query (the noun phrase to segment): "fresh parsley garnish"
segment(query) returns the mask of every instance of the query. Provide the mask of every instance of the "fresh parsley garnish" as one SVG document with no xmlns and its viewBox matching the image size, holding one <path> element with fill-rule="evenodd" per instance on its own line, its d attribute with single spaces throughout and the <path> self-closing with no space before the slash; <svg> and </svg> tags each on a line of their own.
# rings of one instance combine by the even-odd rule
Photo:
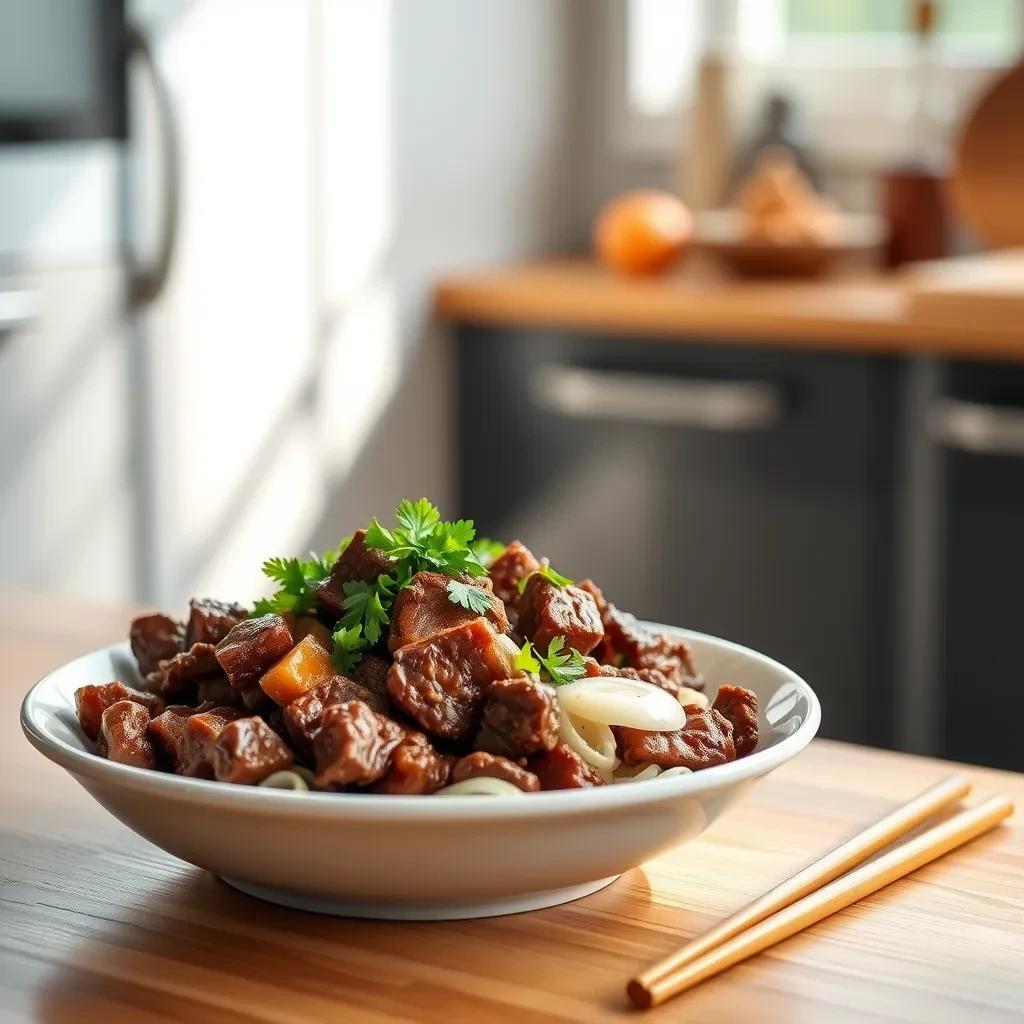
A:
<svg viewBox="0 0 1024 1024">
<path fill-rule="evenodd" d="M 333 642 L 332 661 L 339 671 L 346 674 L 352 671 L 362 658 L 362 652 L 366 645 L 366 641 L 359 627 L 353 627 L 339 626 L 333 634 Z"/>
<path fill-rule="evenodd" d="M 451 602 L 479 615 L 485 615 L 490 609 L 491 605 L 489 596 L 482 588 L 453 579 L 447 583 L 448 596 Z"/>
<path fill-rule="evenodd" d="M 540 575 L 547 579 L 558 587 L 563 587 L 575 584 L 574 580 L 557 572 L 548 564 L 543 564 L 538 570 L 525 576 L 519 581 L 518 590 L 521 595 L 525 590 L 530 578 L 535 575 Z"/>
<path fill-rule="evenodd" d="M 507 546 L 499 541 L 484 537 L 478 537 L 470 543 L 470 549 L 482 564 L 488 567 L 505 552 Z"/>
<path fill-rule="evenodd" d="M 271 558 L 265 561 L 262 567 L 263 574 L 278 585 L 277 591 L 269 598 L 261 599 L 255 603 L 252 614 L 256 616 L 272 613 L 290 612 L 301 614 L 308 611 L 314 604 L 314 591 L 317 584 L 327 577 L 334 563 L 347 544 L 347 538 L 337 549 L 318 554 L 312 552 L 308 560 L 293 558 Z"/>
<path fill-rule="evenodd" d="M 515 668 L 532 674 L 543 672 L 552 685 L 557 686 L 573 682 L 583 676 L 586 671 L 586 661 L 577 649 L 571 648 L 565 650 L 565 637 L 559 636 L 552 639 L 549 643 L 546 655 L 537 650 L 529 641 L 525 641 L 514 662 Z"/>
<path fill-rule="evenodd" d="M 385 573 L 374 583 L 359 581 L 351 581 L 344 584 L 345 598 L 343 602 L 344 613 L 339 623 L 344 627 L 360 629 L 362 634 L 371 646 L 379 641 L 383 627 L 389 624 L 389 608 L 384 607 L 386 601 L 389 606 L 393 595 L 392 587 L 395 581 Z"/>
</svg>

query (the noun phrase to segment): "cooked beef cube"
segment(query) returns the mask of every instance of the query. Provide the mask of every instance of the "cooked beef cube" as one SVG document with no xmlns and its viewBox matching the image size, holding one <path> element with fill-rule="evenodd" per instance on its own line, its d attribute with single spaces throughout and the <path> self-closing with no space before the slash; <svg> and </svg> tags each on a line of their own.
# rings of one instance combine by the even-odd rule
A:
<svg viewBox="0 0 1024 1024">
<path fill-rule="evenodd" d="M 732 729 L 732 735 L 737 757 L 742 757 L 750 753 L 756 748 L 758 740 L 758 703 L 756 695 L 751 691 L 741 687 L 726 684 L 720 686 L 712 707 L 730 722 Z"/>
<path fill-rule="evenodd" d="M 331 706 L 324 711 L 321 722 L 321 728 L 314 741 L 317 784 L 325 788 L 340 788 L 350 785 L 366 786 L 378 781 L 387 773 L 392 753 L 405 736 L 405 730 L 390 719 L 375 712 L 363 702 L 357 700 Z"/>
<path fill-rule="evenodd" d="M 527 766 L 538 778 L 542 790 L 555 790 L 593 787 L 603 785 L 603 780 L 598 772 L 588 764 L 571 748 L 564 744 L 559 744 L 551 750 L 528 759 Z"/>
<path fill-rule="evenodd" d="M 619 755 L 625 763 L 632 765 L 655 764 L 664 769 L 681 766 L 694 770 L 721 764 L 734 760 L 736 756 L 731 724 L 719 712 L 689 704 L 685 709 L 687 718 L 685 727 L 671 732 L 654 732 L 624 727 L 613 727 L 617 740 Z"/>
<path fill-rule="evenodd" d="M 481 617 L 461 626 L 442 632 L 427 640 L 399 648 L 388 676 L 388 689 L 393 700 L 429 734 L 448 739 L 457 739 L 469 733 L 477 719 L 486 686 L 498 679 L 506 678 L 511 674 L 513 657 L 485 618 Z"/>
<path fill-rule="evenodd" d="M 585 579 L 575 585 L 589 594 L 593 599 L 600 615 L 603 617 L 609 606 L 600 588 L 590 579 Z"/>
<path fill-rule="evenodd" d="M 594 654 L 601 662 L 639 669 L 654 669 L 660 671 L 671 681 L 679 685 L 701 690 L 703 684 L 695 667 L 689 645 L 681 637 L 649 628 L 629 613 L 621 612 L 612 605 L 608 605 L 603 615 L 604 639 Z"/>
<path fill-rule="evenodd" d="M 132 620 L 129 637 L 131 649 L 138 663 L 140 675 L 145 676 L 157 669 L 160 661 L 169 660 L 185 648 L 185 628 L 184 624 L 159 612 L 154 612 L 138 616 Z"/>
<path fill-rule="evenodd" d="M 382 573 L 390 572 L 396 564 L 394 560 L 377 549 L 367 548 L 365 544 L 366 530 L 358 530 L 353 535 L 349 544 L 334 564 L 328 577 L 316 586 L 316 595 L 318 603 L 336 618 L 342 616 L 345 597 L 344 583 L 357 581 L 374 582 Z"/>
<path fill-rule="evenodd" d="M 333 645 L 332 631 L 312 615 L 301 615 L 297 617 L 292 616 L 292 620 L 289 624 L 295 644 L 299 642 L 307 636 L 312 636 L 325 650 L 330 651 Z"/>
<path fill-rule="evenodd" d="M 352 671 L 351 678 L 379 696 L 388 697 L 387 680 L 390 664 L 386 661 L 372 654 L 364 654 L 362 658 Z"/>
<path fill-rule="evenodd" d="M 314 739 L 320 729 L 323 712 L 328 707 L 354 700 L 361 701 L 377 713 L 388 714 L 391 707 L 390 699 L 377 695 L 352 679 L 341 675 L 336 675 L 319 683 L 306 693 L 285 706 L 283 710 L 284 721 L 289 736 L 298 751 L 307 758 L 312 756 Z"/>
<path fill-rule="evenodd" d="M 245 710 L 251 714 L 259 714 L 265 716 L 277 707 L 273 700 L 266 694 L 258 684 L 253 684 L 237 692 L 236 696 L 240 701 Z"/>
<path fill-rule="evenodd" d="M 248 610 L 239 604 L 222 602 L 209 599 L 192 599 L 189 603 L 189 616 L 185 636 L 185 650 L 197 643 L 217 644 L 234 626 L 248 617 Z"/>
<path fill-rule="evenodd" d="M 289 768 L 295 763 L 292 753 L 268 724 L 260 717 L 248 717 L 235 720 L 224 726 L 212 747 L 212 766 L 216 780 L 222 782 L 254 785 L 274 772 Z"/>
<path fill-rule="evenodd" d="M 282 616 L 272 613 L 242 621 L 232 627 L 216 646 L 216 658 L 231 684 L 235 689 L 243 689 L 256 683 L 266 670 L 272 666 L 292 649 L 294 642 L 288 624 Z"/>
<path fill-rule="evenodd" d="M 78 719 L 85 735 L 91 740 L 96 741 L 100 731 L 102 714 L 109 707 L 118 702 L 125 701 L 133 701 L 145 707 L 149 715 L 159 715 L 165 705 L 161 698 L 153 694 L 137 690 L 117 680 L 108 684 L 83 686 L 76 690 L 74 695 Z"/>
<path fill-rule="evenodd" d="M 557 697 L 550 687 L 521 677 L 493 682 L 485 691 L 482 721 L 474 741 L 474 749 L 513 759 L 552 749 L 558 742 L 560 721 Z"/>
<path fill-rule="evenodd" d="M 212 758 L 213 746 L 225 726 L 243 716 L 236 707 L 219 707 L 208 711 L 195 714 L 187 718 L 184 726 L 178 770 L 181 774 L 210 779 L 214 778 Z"/>
<path fill-rule="evenodd" d="M 529 580 L 517 606 L 519 632 L 530 639 L 537 648 L 545 651 L 550 641 L 558 636 L 565 637 L 565 648 L 573 648 L 586 655 L 600 642 L 604 634 L 600 616 L 593 598 L 586 592 L 574 586 L 559 586 L 540 574 L 534 574 Z"/>
<path fill-rule="evenodd" d="M 537 775 L 506 758 L 481 751 L 476 751 L 456 761 L 452 769 L 451 779 L 453 783 L 481 777 L 494 778 L 508 782 L 525 792 L 536 792 L 541 788 Z"/>
<path fill-rule="evenodd" d="M 155 750 L 147 732 L 150 721 L 150 711 L 143 705 L 131 700 L 123 700 L 112 704 L 103 711 L 99 735 L 97 739 L 97 753 L 113 761 L 142 768 L 154 768 L 156 764 Z"/>
<path fill-rule="evenodd" d="M 532 553 L 518 540 L 512 540 L 503 553 L 494 560 L 489 569 L 489 576 L 492 582 L 495 595 L 507 604 L 514 604 L 518 598 L 520 581 L 540 568 L 540 563 Z"/>
<path fill-rule="evenodd" d="M 201 678 L 197 683 L 196 698 L 199 703 L 211 702 L 214 706 L 229 705 L 236 705 L 241 703 L 241 695 L 231 687 L 230 683 L 222 673 Z"/>
<path fill-rule="evenodd" d="M 636 669 L 625 666 L 621 667 L 599 663 L 592 658 L 587 658 L 585 676 L 589 678 L 600 677 L 628 678 L 646 682 L 665 690 L 673 696 L 678 697 L 681 686 L 657 669 Z"/>
<path fill-rule="evenodd" d="M 427 639 L 443 631 L 463 624 L 476 618 L 480 614 L 451 602 L 448 591 L 450 577 L 434 572 L 420 572 L 414 576 L 409 586 L 401 590 L 392 605 L 389 649 L 393 652 L 401 647 Z M 476 585 L 490 605 L 484 615 L 499 633 L 504 633 L 509 629 L 504 604 L 486 587 L 467 577 L 463 582 Z"/>
<path fill-rule="evenodd" d="M 189 650 L 180 653 L 170 660 L 162 661 L 157 670 L 146 677 L 146 681 L 160 694 L 167 697 L 179 694 L 191 687 L 204 677 L 221 673 L 216 658 L 214 645 L 203 642 L 194 644 Z"/>
<path fill-rule="evenodd" d="M 164 711 L 149 722 L 148 734 L 153 741 L 162 761 L 167 764 L 171 771 L 181 773 L 184 733 L 186 723 L 188 718 L 199 712 L 195 709 L 186 705 L 168 705 Z"/>
<path fill-rule="evenodd" d="M 374 793 L 393 795 L 425 795 L 435 792 L 448 784 L 455 757 L 438 753 L 427 738 L 421 733 L 409 732 L 392 752 L 389 771 L 373 788 Z"/>
</svg>

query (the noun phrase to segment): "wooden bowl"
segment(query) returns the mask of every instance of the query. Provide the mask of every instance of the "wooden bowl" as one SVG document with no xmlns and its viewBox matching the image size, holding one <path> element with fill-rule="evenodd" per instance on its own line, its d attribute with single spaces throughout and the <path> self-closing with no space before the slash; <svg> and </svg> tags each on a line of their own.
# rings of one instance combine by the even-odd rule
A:
<svg viewBox="0 0 1024 1024">
<path fill-rule="evenodd" d="M 743 233 L 741 215 L 735 210 L 721 210 L 698 214 L 694 244 L 695 249 L 710 253 L 736 275 L 746 277 L 769 277 L 810 278 L 820 276 L 836 265 L 852 257 L 872 256 L 881 244 L 882 234 L 879 220 L 871 216 L 844 215 L 840 236 L 835 242 L 823 244 L 798 243 L 784 244 L 750 240 Z"/>
</svg>

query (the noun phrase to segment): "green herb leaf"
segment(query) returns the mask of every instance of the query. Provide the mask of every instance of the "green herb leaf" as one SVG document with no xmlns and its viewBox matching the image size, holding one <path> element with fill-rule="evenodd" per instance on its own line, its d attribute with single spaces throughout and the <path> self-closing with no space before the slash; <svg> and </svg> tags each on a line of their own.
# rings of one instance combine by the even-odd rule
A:
<svg viewBox="0 0 1024 1024">
<path fill-rule="evenodd" d="M 489 566 L 506 551 L 506 544 L 484 537 L 474 539 L 469 545 L 470 550 L 483 565 Z"/>
<path fill-rule="evenodd" d="M 478 615 L 482 615 L 490 610 L 491 604 L 488 594 L 481 588 L 452 579 L 447 585 L 449 600 L 453 603 L 474 612 Z"/>
<path fill-rule="evenodd" d="M 389 597 L 386 584 L 382 590 L 378 585 L 362 581 L 351 581 L 344 584 L 345 597 L 343 604 L 345 612 L 340 621 L 343 627 L 361 629 L 362 634 L 371 646 L 379 641 L 383 627 L 389 624 L 389 615 L 383 604 Z M 394 584 L 390 577 L 386 577 L 388 583 Z"/>
<path fill-rule="evenodd" d="M 541 668 L 541 664 L 533 655 L 531 644 L 529 640 L 526 640 L 515 659 L 514 664 L 515 669 L 532 674 L 538 673 Z"/>
<path fill-rule="evenodd" d="M 558 587 L 563 587 L 575 584 L 574 580 L 557 572 L 549 564 L 545 564 L 533 573 L 528 574 L 519 581 L 518 588 L 519 593 L 522 594 L 525 590 L 530 578 L 534 575 L 540 575 L 547 579 Z"/>
<path fill-rule="evenodd" d="M 359 627 L 349 627 L 341 626 L 333 633 L 333 642 L 332 661 L 341 673 L 348 673 L 352 671 L 362 658 L 362 653 L 367 644 Z"/>
<path fill-rule="evenodd" d="M 572 648 L 563 653 L 565 638 L 559 635 L 550 641 L 546 655 L 542 655 L 533 648 L 536 655 L 552 684 L 556 686 L 565 684 L 575 681 L 584 675 L 586 671 L 586 663 L 580 652 Z"/>
<path fill-rule="evenodd" d="M 315 586 L 328 576 L 343 547 L 339 546 L 337 550 L 326 551 L 321 555 L 312 552 L 308 560 L 293 558 L 272 558 L 265 561 L 262 567 L 263 574 L 279 585 L 273 596 L 259 600 L 253 608 L 253 615 L 283 612 L 287 611 L 301 614 L 312 608 L 315 598 Z"/>
<path fill-rule="evenodd" d="M 410 544 L 416 545 L 429 536 L 435 524 L 439 522 L 440 516 L 439 510 L 426 498 L 421 498 L 417 502 L 413 502 L 408 499 L 403 499 L 395 511 L 395 519 L 399 526 L 404 532 Z"/>
</svg>

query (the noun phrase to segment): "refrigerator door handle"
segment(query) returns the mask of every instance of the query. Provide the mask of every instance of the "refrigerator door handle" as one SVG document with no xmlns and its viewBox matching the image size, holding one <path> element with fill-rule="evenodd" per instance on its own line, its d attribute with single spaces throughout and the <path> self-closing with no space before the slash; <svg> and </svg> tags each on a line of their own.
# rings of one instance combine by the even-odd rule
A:
<svg viewBox="0 0 1024 1024">
<path fill-rule="evenodd" d="M 159 231 L 155 257 L 149 265 L 132 268 L 129 279 L 129 300 L 131 307 L 137 309 L 153 303 L 160 295 L 166 284 L 176 250 L 179 224 L 181 163 L 178 127 L 171 93 L 160 70 L 149 42 L 144 33 L 136 26 L 127 26 L 127 51 L 129 59 L 136 59 L 151 83 L 157 120 L 161 169 L 160 178 L 162 193 L 159 212 Z"/>
<path fill-rule="evenodd" d="M 1024 409 L 983 404 L 945 397 L 933 404 L 928 415 L 928 432 L 932 440 L 949 448 L 971 453 L 1013 456 L 1024 456 Z"/>
<path fill-rule="evenodd" d="M 585 420 L 691 428 L 720 433 L 770 430 L 780 425 L 786 414 L 786 401 L 779 388 L 769 382 L 750 380 L 723 381 L 594 369 L 547 363 L 537 368 L 530 378 L 529 389 L 532 400 L 540 408 L 563 417 Z"/>
</svg>

